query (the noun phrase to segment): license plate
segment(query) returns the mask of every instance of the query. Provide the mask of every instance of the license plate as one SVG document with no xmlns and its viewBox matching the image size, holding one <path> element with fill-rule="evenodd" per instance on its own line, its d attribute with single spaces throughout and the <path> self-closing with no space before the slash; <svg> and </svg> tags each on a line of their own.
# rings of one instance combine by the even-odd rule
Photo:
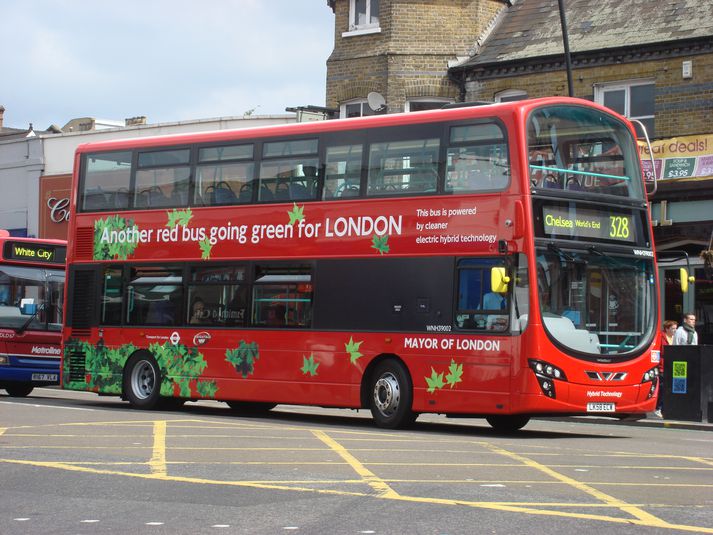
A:
<svg viewBox="0 0 713 535">
<path fill-rule="evenodd" d="M 37 373 L 33 373 L 32 376 L 32 380 L 35 381 L 54 381 L 54 382 L 58 381 L 58 374 L 49 374 Z"/>
<path fill-rule="evenodd" d="M 615 403 L 610 403 L 595 402 L 591 403 L 587 403 L 587 412 L 615 412 Z"/>
</svg>

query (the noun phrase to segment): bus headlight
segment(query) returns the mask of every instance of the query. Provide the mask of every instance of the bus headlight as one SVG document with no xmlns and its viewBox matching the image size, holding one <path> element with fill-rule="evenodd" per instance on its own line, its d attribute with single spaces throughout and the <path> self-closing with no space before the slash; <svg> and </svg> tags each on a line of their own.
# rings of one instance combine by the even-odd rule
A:
<svg viewBox="0 0 713 535">
<path fill-rule="evenodd" d="M 6 355 L 0 355 L 0 365 L 9 365 L 9 357 Z"/>
<path fill-rule="evenodd" d="M 642 380 L 642 384 L 651 383 L 649 391 L 647 396 L 647 400 L 653 397 L 655 393 L 660 380 L 660 374 L 658 366 L 657 366 L 644 373 Z"/>
<path fill-rule="evenodd" d="M 562 370 L 547 362 L 534 359 L 529 359 L 529 366 L 535 374 L 543 394 L 551 398 L 556 398 L 555 384 L 555 380 L 567 381 L 566 376 Z"/>
</svg>

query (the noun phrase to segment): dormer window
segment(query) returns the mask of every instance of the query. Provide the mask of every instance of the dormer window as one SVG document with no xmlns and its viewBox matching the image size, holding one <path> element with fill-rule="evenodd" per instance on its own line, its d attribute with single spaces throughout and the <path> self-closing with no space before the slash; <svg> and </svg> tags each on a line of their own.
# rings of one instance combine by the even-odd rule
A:
<svg viewBox="0 0 713 535">
<path fill-rule="evenodd" d="M 349 23 L 349 30 L 342 35 L 345 36 L 360 35 L 380 32 L 379 19 L 379 0 L 350 0 Z"/>
</svg>

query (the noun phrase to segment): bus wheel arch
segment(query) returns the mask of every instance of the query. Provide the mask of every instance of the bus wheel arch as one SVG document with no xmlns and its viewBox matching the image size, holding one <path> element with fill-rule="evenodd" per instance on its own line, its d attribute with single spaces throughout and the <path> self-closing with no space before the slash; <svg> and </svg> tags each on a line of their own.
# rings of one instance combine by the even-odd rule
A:
<svg viewBox="0 0 713 535">
<path fill-rule="evenodd" d="M 361 387 L 361 406 L 370 408 L 374 421 L 378 427 L 391 429 L 408 426 L 414 422 L 418 415 L 412 411 L 413 397 L 413 381 L 406 365 L 398 356 L 391 354 L 382 354 L 375 358 L 369 365 L 364 373 Z"/>
<path fill-rule="evenodd" d="M 147 351 L 141 350 L 132 354 L 126 362 L 123 373 L 123 383 L 122 390 L 124 399 L 128 400 L 131 406 L 136 409 L 150 410 L 158 407 L 160 400 L 161 372 L 157 362 L 153 355 Z"/>
</svg>

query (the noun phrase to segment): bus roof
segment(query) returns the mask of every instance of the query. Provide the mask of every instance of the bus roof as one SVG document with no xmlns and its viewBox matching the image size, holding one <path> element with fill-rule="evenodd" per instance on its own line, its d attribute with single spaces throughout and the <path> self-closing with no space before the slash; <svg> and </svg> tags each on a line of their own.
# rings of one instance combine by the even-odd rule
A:
<svg viewBox="0 0 713 535">
<path fill-rule="evenodd" d="M 612 112 L 590 101 L 567 97 L 547 97 L 543 98 L 484 105 L 478 103 L 472 106 L 465 106 L 411 113 L 401 113 L 354 118 L 257 127 L 207 132 L 177 134 L 116 140 L 110 140 L 87 143 L 78 146 L 77 154 L 92 152 L 115 151 L 143 147 L 151 147 L 172 146 L 193 143 L 209 143 L 247 139 L 276 137 L 285 135 L 305 135 L 354 130 L 362 128 L 374 128 L 445 121 L 452 121 L 482 117 L 502 116 L 518 112 L 525 113 L 533 108 L 550 104 L 577 104 L 597 108 L 608 113 Z"/>
</svg>

